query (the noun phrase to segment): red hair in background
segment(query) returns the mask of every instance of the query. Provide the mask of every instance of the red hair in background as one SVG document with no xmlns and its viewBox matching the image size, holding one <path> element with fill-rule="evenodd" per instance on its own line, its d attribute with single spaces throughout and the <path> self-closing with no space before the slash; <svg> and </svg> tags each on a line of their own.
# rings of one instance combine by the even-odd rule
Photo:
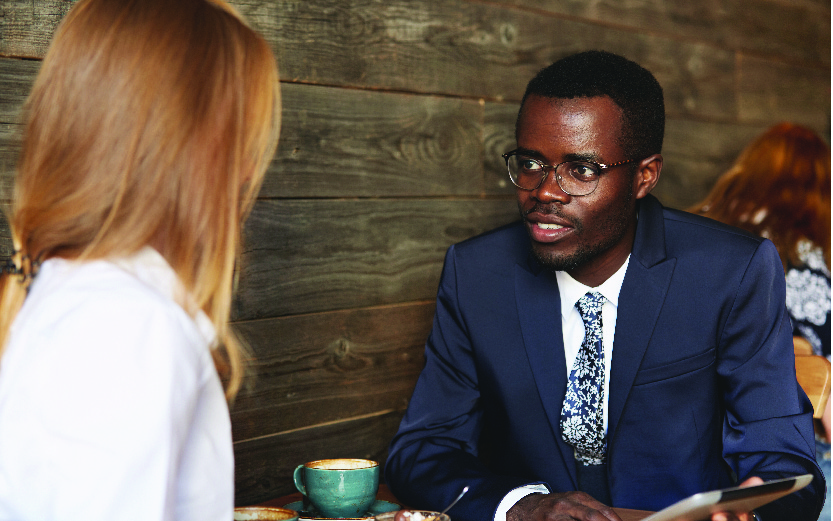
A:
<svg viewBox="0 0 833 521">
<path fill-rule="evenodd" d="M 830 267 L 831 183 L 830 148 L 815 132 L 805 127 L 789 123 L 779 123 L 769 129 L 745 148 L 731 168 L 720 177 L 707 197 L 689 210 L 768 238 L 773 241 L 778 250 L 784 265 L 800 266 L 797 248 L 799 241 L 808 240 L 823 249 L 828 268 Z"/>
</svg>

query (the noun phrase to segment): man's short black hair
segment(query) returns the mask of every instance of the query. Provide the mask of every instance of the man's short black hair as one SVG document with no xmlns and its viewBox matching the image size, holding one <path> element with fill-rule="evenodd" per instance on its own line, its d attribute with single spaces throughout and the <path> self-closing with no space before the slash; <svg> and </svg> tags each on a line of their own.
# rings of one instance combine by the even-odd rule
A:
<svg viewBox="0 0 833 521">
<path fill-rule="evenodd" d="M 661 152 L 664 133 L 665 115 L 662 88 L 650 72 L 636 63 L 613 53 L 602 51 L 587 51 L 566 57 L 541 70 L 528 84 L 523 101 L 531 94 L 549 98 L 569 99 L 583 97 L 609 96 L 623 111 L 621 146 L 631 159 L 641 159 Z"/>
</svg>

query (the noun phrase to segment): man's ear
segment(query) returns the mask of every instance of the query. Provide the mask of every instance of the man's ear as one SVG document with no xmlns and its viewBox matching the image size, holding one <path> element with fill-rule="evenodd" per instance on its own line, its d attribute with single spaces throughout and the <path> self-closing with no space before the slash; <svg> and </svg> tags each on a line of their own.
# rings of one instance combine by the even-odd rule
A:
<svg viewBox="0 0 833 521">
<path fill-rule="evenodd" d="M 658 183 L 663 163 L 663 158 L 661 154 L 655 154 L 645 159 L 640 162 L 638 169 L 634 177 L 634 190 L 635 198 L 639 199 L 643 198 L 651 192 Z"/>
</svg>

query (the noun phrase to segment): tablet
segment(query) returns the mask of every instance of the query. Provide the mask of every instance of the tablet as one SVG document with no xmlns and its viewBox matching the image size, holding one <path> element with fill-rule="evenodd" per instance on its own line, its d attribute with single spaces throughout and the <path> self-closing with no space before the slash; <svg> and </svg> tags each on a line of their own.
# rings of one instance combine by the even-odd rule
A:
<svg viewBox="0 0 833 521">
<path fill-rule="evenodd" d="M 748 512 L 788 494 L 800 490 L 809 484 L 813 479 L 811 473 L 787 478 L 769 481 L 759 485 L 740 488 L 736 487 L 695 494 L 647 517 L 642 521 L 701 521 L 708 520 L 713 512 Z"/>
</svg>

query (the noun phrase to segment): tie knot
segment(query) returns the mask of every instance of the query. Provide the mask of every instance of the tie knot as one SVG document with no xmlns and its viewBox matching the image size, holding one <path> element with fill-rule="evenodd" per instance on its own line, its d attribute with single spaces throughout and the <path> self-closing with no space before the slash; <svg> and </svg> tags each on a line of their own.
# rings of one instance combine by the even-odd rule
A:
<svg viewBox="0 0 833 521">
<path fill-rule="evenodd" d="M 597 292 L 588 292 L 577 301 L 576 306 L 584 322 L 592 321 L 601 315 L 602 306 L 604 301 L 604 296 Z"/>
</svg>

